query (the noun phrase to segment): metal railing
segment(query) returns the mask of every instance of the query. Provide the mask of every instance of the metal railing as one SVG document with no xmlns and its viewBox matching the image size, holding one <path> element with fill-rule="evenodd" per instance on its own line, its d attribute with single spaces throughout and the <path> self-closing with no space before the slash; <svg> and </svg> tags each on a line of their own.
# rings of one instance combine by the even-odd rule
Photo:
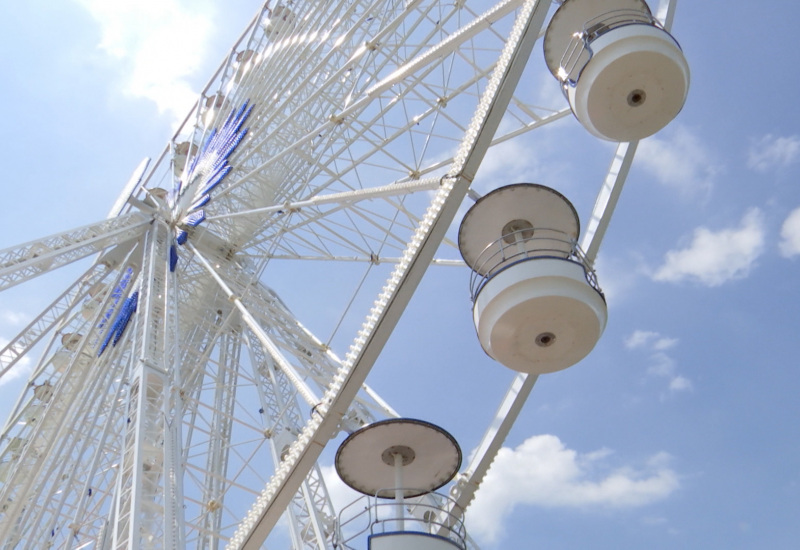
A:
<svg viewBox="0 0 800 550">
<path fill-rule="evenodd" d="M 576 263 L 582 267 L 588 284 L 593 288 L 605 299 L 597 280 L 596 275 L 584 253 L 575 239 L 560 230 L 543 228 L 524 229 L 504 235 L 487 246 L 476 259 L 470 279 L 470 289 L 473 302 L 486 284 L 499 273 L 522 262 L 537 259 L 556 259 Z"/>
<path fill-rule="evenodd" d="M 463 520 L 463 512 L 452 498 L 446 495 L 434 492 L 426 493 L 419 497 L 405 500 L 401 505 L 392 499 L 380 498 L 380 495 L 395 495 L 395 488 L 386 488 L 373 495 L 365 495 L 344 507 L 339 513 L 334 536 L 334 548 L 345 550 L 353 550 L 357 548 L 351 545 L 356 539 L 361 540 L 366 536 L 397 533 L 417 533 L 440 537 L 448 540 L 462 550 L 466 550 L 467 535 Z M 424 491 L 403 488 L 419 494 Z"/>
<path fill-rule="evenodd" d="M 663 29 L 662 25 L 652 14 L 635 9 L 620 9 L 608 12 L 587 21 L 581 31 L 574 33 L 561 59 L 557 76 L 564 87 L 569 86 L 574 87 L 579 79 L 582 72 L 592 57 L 594 52 L 591 47 L 593 41 L 614 29 L 631 25 L 645 25 L 654 26 Z M 570 77 L 576 70 L 579 63 L 583 63 L 574 76 Z"/>
</svg>

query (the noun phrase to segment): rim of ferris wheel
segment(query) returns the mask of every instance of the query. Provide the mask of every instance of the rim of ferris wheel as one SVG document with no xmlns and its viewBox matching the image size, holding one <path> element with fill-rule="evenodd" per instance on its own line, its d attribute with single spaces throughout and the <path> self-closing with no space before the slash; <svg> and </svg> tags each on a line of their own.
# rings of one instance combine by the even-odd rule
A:
<svg viewBox="0 0 800 550">
<path fill-rule="evenodd" d="M 462 459 L 461 449 L 454 437 L 441 427 L 426 421 L 408 418 L 393 418 L 372 423 L 350 434 L 338 448 L 335 459 L 336 472 L 344 483 L 360 493 L 381 498 L 412 498 L 435 491 L 453 479 L 460 467 Z M 397 478 L 399 466 L 401 478 Z"/>
<path fill-rule="evenodd" d="M 681 110 L 686 100 L 690 79 L 688 63 L 678 43 L 653 15 L 644 0 L 565 0 L 553 15 L 545 34 L 543 45 L 545 60 L 550 71 L 560 82 L 574 115 L 589 132 L 602 139 L 622 142 L 642 139 L 655 133 L 667 125 Z"/>
<path fill-rule="evenodd" d="M 601 336 L 607 321 L 607 305 L 595 277 L 577 243 L 580 230 L 580 221 L 574 206 L 559 192 L 539 184 L 519 183 L 495 189 L 477 201 L 464 216 L 459 232 L 459 248 L 466 263 L 472 268 L 471 287 L 473 302 L 473 318 L 480 342 L 487 354 L 509 368 L 531 374 L 541 374 L 561 370 L 577 363 L 591 351 Z"/>
</svg>

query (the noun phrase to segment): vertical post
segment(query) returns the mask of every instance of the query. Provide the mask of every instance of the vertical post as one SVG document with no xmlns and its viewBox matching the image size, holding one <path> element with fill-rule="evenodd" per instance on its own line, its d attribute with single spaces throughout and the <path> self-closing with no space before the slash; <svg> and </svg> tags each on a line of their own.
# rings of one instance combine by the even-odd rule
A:
<svg viewBox="0 0 800 550">
<path fill-rule="evenodd" d="M 403 457 L 401 453 L 396 452 L 393 454 L 394 462 L 395 496 L 396 504 L 396 517 L 399 531 L 404 531 L 404 499 L 403 476 Z"/>
<path fill-rule="evenodd" d="M 128 397 L 128 420 L 115 498 L 113 539 L 112 546 L 115 550 L 132 550 L 166 543 L 174 546 L 182 542 L 180 514 L 175 499 L 180 497 L 179 434 L 176 423 L 180 414 L 168 398 L 173 388 L 171 377 L 174 373 L 165 340 L 173 338 L 174 320 L 169 313 L 168 284 L 167 254 L 171 232 L 163 221 L 156 220 L 147 232 L 139 302 L 134 326 L 133 343 L 135 354 L 130 376 L 131 382 Z"/>
</svg>

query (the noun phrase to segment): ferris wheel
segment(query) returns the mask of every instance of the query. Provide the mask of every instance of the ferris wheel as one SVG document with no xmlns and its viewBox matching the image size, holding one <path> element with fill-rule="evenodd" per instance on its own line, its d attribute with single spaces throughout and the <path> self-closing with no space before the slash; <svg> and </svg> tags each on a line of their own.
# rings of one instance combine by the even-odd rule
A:
<svg viewBox="0 0 800 550">
<path fill-rule="evenodd" d="M 470 463 L 458 474 L 450 492 L 455 509 L 466 509 L 539 374 L 568 367 L 589 353 L 605 325 L 605 302 L 594 275 L 593 262 L 640 139 L 660 129 L 681 109 L 688 86 L 688 68 L 668 31 L 673 5 L 660 22 L 642 0 L 519 0 L 442 2 L 437 0 L 268 1 L 244 30 L 161 155 L 138 167 L 105 220 L 0 251 L 0 291 L 86 258 L 86 269 L 0 351 L 0 377 L 29 359 L 34 369 L 0 435 L 0 539 L 2 548 L 260 548 L 282 516 L 287 518 L 289 545 L 296 550 L 333 548 L 338 514 L 327 492 L 318 459 L 332 438 L 399 415 L 368 383 L 368 375 L 429 265 L 467 265 L 473 272 L 474 315 L 479 341 L 488 354 L 518 372 Z M 619 143 L 581 241 L 579 218 L 565 196 L 541 185 L 520 184 L 481 195 L 469 187 L 489 150 L 574 114 L 593 136 Z M 553 106 L 536 104 L 518 83 L 530 72 L 547 69 L 565 93 Z M 525 312 L 543 307 L 592 320 L 580 329 L 541 327 Z M 530 266 L 544 266 L 565 288 L 538 287 Z M 471 205 L 456 239 L 449 231 L 466 198 Z M 530 58 L 538 40 L 543 39 L 545 60 Z M 312 316 L 295 315 L 288 305 L 297 303 Z"/>
</svg>

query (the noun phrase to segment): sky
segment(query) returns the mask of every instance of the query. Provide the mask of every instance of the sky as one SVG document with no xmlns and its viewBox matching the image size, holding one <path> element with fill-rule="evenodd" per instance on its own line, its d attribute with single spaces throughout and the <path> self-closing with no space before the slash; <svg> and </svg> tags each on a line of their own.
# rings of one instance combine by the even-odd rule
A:
<svg viewBox="0 0 800 550">
<path fill-rule="evenodd" d="M 609 323 L 601 340 L 588 358 L 563 372 L 542 375 L 467 515 L 467 529 L 482 548 L 616 549 L 665 548 L 791 549 L 800 537 L 800 372 L 797 358 L 800 311 L 800 112 L 794 104 L 800 85 L 794 36 L 800 8 L 795 2 L 762 3 L 734 0 L 724 3 L 683 1 L 678 4 L 673 30 L 691 65 L 691 87 L 685 108 L 667 128 L 640 143 L 631 173 L 598 257 L 597 274 L 609 305 Z M 0 109 L 4 204 L 0 218 L 0 249 L 104 218 L 127 179 L 144 156 L 156 156 L 224 54 L 259 7 L 258 1 L 102 0 L 33 0 L 8 6 L 0 23 Z M 472 329 L 467 268 L 443 267 L 430 269 L 368 381 L 400 412 L 440 424 L 458 439 L 466 457 L 475 447 L 514 374 L 484 355 Z M 574 202 L 585 226 L 614 144 L 597 142 L 570 119 L 558 124 L 536 150 L 514 142 L 487 159 L 474 184 L 482 193 L 503 181 L 535 181 L 558 189 Z M 49 301 L 47 293 L 61 280 L 49 276 L 0 295 L 0 338 L 7 340 Z M 11 406 L 23 378 L 0 380 L 0 411 Z M 335 499 L 345 498 L 325 454 L 323 462 Z M 546 94 L 559 94 L 555 80 L 536 85 Z M 535 49 L 530 63 L 541 63 L 541 49 Z M 597 154 L 581 153 L 588 143 Z"/>
</svg>

